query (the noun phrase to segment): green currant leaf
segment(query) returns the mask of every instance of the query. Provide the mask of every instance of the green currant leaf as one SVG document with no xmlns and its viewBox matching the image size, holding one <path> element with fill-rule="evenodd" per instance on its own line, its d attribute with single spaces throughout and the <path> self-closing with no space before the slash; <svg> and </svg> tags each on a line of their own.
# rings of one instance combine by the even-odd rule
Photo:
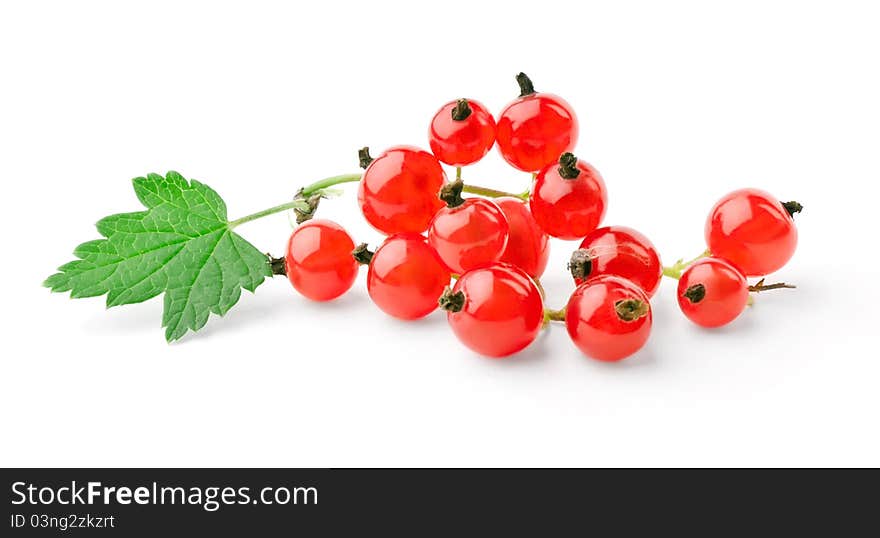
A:
<svg viewBox="0 0 880 538">
<path fill-rule="evenodd" d="M 228 222 L 225 203 L 213 189 L 195 180 L 188 181 L 175 171 L 163 176 L 156 174 L 135 178 L 133 182 L 135 194 L 148 210 L 107 216 L 96 224 L 98 231 L 104 238 L 80 244 L 73 253 L 78 259 L 62 266 L 43 283 L 54 292 L 69 292 L 72 298 L 106 295 L 107 307 L 143 302 L 164 292 L 163 324 L 167 341 L 179 339 L 189 330 L 196 331 L 205 325 L 211 313 L 223 316 L 239 299 L 242 288 L 252 292 L 272 273 L 266 256 L 232 230 Z"/>
</svg>

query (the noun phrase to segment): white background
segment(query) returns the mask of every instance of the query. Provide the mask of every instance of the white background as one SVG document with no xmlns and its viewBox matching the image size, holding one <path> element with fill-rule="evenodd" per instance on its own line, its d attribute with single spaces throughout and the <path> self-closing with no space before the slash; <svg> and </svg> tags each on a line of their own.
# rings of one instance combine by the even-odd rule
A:
<svg viewBox="0 0 880 538">
<path fill-rule="evenodd" d="M 871 2 L 543 2 L 186 3 L 58 2 L 5 3 L 0 10 L 0 163 L 4 233 L 0 464 L 16 466 L 360 466 L 879 465 L 880 461 L 876 209 L 880 139 L 879 16 Z M 582 124 L 577 153 L 594 164 L 606 178 L 611 204 L 605 223 L 633 226 L 650 236 L 667 262 L 703 251 L 703 220 L 714 201 L 728 190 L 751 185 L 803 203 L 798 252 L 773 279 L 797 283 L 799 289 L 765 294 L 734 324 L 712 332 L 692 326 L 676 309 L 673 281 L 665 282 L 654 301 L 654 330 L 646 350 L 621 364 L 599 364 L 580 355 L 557 326 L 521 355 L 500 362 L 475 356 L 455 340 L 440 312 L 414 324 L 391 320 L 372 305 L 360 280 L 352 291 L 333 304 L 312 304 L 294 293 L 286 279 L 269 280 L 222 319 L 170 346 L 159 328 L 161 300 L 106 311 L 102 299 L 70 300 L 39 286 L 79 243 L 97 236 L 92 224 L 106 214 L 140 209 L 129 184 L 132 177 L 172 169 L 209 183 L 227 200 L 231 219 L 285 201 L 301 186 L 326 176 L 356 171 L 356 149 L 406 143 L 426 146 L 426 126 L 438 106 L 458 96 L 475 97 L 497 111 L 517 94 L 513 74 L 529 72 L 537 88 L 561 94 L 575 106 Z M 506 168 L 496 151 L 464 175 L 475 183 L 516 191 L 528 186 L 528 176 Z M 381 237 L 363 223 L 350 185 L 344 198 L 324 202 L 319 215 L 340 221 L 358 239 L 375 244 Z M 290 228 L 286 216 L 278 215 L 237 230 L 260 249 L 281 254 Z M 552 308 L 562 306 L 572 286 L 563 268 L 573 243 L 555 242 L 545 282 Z"/>
</svg>

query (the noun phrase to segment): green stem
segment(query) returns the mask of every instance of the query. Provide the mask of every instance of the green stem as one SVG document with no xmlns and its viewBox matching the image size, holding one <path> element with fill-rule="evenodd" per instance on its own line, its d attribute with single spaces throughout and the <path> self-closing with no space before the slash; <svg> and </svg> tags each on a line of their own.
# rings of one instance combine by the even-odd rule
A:
<svg viewBox="0 0 880 538">
<path fill-rule="evenodd" d="M 313 183 L 303 188 L 300 194 L 300 198 L 272 207 L 263 210 L 229 222 L 228 225 L 230 229 L 234 228 L 242 224 L 268 216 L 277 213 L 303 206 L 304 202 L 303 198 L 307 198 L 321 190 L 338 184 L 356 182 L 360 180 L 362 174 L 345 174 L 329 177 Z"/>
<path fill-rule="evenodd" d="M 551 321 L 565 322 L 566 311 L 564 308 L 559 310 L 545 309 L 544 312 L 544 326 Z"/>
<path fill-rule="evenodd" d="M 301 190 L 297 199 L 275 206 L 266 209 L 229 222 L 228 226 L 231 229 L 248 222 L 262 218 L 266 216 L 296 208 L 301 207 L 306 199 L 322 190 L 339 184 L 356 182 L 361 179 L 362 174 L 346 174 L 329 177 L 315 182 L 305 187 Z M 464 192 L 492 198 L 501 197 L 515 197 L 527 202 L 529 196 L 529 191 L 517 194 L 481 187 L 469 185 L 465 185 Z"/>
<path fill-rule="evenodd" d="M 668 267 L 664 266 L 663 269 L 663 275 L 670 278 L 676 279 L 680 279 L 682 273 L 688 266 L 702 258 L 710 256 L 709 250 L 708 249 L 692 260 L 685 261 L 682 259 L 677 260 L 673 265 Z"/>
<path fill-rule="evenodd" d="M 306 197 L 320 190 L 339 184 L 356 182 L 360 181 L 362 175 L 360 172 L 355 174 L 346 174 L 330 177 L 313 183 L 303 188 L 301 196 Z"/>
<path fill-rule="evenodd" d="M 546 292 L 539 278 L 535 277 L 532 278 L 532 279 L 536 286 L 541 296 L 542 300 L 546 300 Z"/>
<path fill-rule="evenodd" d="M 462 167 L 456 167 L 456 179 L 461 179 L 462 177 Z"/>
<path fill-rule="evenodd" d="M 227 226 L 231 229 L 248 222 L 259 219 L 263 217 L 277 213 L 297 207 L 302 206 L 303 202 L 302 200 L 294 200 L 289 202 L 268 208 L 263 210 L 229 222 Z"/>
<path fill-rule="evenodd" d="M 511 197 L 518 198 L 524 201 L 528 201 L 530 194 L 528 190 L 518 194 L 488 188 L 465 184 L 463 191 L 464 192 L 491 198 L 506 197 Z"/>
</svg>

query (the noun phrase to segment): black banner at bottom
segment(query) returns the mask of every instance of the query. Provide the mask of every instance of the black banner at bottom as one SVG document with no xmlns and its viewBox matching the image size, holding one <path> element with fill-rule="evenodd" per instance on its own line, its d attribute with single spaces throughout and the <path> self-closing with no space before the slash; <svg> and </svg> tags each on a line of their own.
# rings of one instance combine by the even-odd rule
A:
<svg viewBox="0 0 880 538">
<path fill-rule="evenodd" d="M 496 535 L 508 530 L 545 536 L 600 531 L 602 535 L 623 535 L 646 531 L 696 531 L 705 536 L 736 530 L 743 532 L 790 531 L 798 527 L 841 535 L 849 528 L 863 533 L 876 526 L 876 471 L 717 470 L 363 469 L 2 469 L 5 517 L 0 523 L 0 536 L 53 536 L 66 535 L 115 536 L 199 536 L 214 532 L 221 536 L 329 535 L 367 531 L 415 536 L 440 532 L 469 536 L 481 531 Z"/>
</svg>

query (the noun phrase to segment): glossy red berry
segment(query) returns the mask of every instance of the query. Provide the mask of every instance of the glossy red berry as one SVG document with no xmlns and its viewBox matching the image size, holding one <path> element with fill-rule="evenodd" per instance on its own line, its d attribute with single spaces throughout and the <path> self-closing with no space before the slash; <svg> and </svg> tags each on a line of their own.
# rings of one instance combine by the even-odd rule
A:
<svg viewBox="0 0 880 538">
<path fill-rule="evenodd" d="M 643 347 L 649 336 L 652 324 L 652 314 L 648 297 L 640 287 L 623 278 L 605 275 L 591 279 L 580 285 L 571 296 L 566 308 L 565 319 L 567 331 L 573 342 L 585 355 L 601 361 L 618 361 L 633 354 Z"/>
<path fill-rule="evenodd" d="M 540 228 L 532 215 L 528 205 L 518 198 L 510 197 L 501 197 L 494 200 L 509 222 L 509 232 L 507 245 L 499 260 L 518 267 L 531 276 L 537 278 L 543 274 L 547 266 L 550 249 L 549 236 Z"/>
<path fill-rule="evenodd" d="M 543 168 L 536 177 L 530 198 L 531 211 L 538 225 L 551 236 L 569 240 L 582 238 L 597 228 L 605 214 L 607 203 L 607 195 L 604 182 L 598 171 L 586 162 L 578 159 L 570 153 L 564 153 L 558 159 L 558 164 L 554 163 Z"/>
<path fill-rule="evenodd" d="M 703 258 L 693 263 L 684 270 L 678 283 L 677 294 L 678 303 L 682 312 L 693 322 L 704 327 L 718 327 L 731 322 L 745 309 L 749 295 L 749 287 L 746 279 L 739 270 L 726 261 L 716 258 Z"/>
<path fill-rule="evenodd" d="M 504 357 L 522 350 L 535 340 L 541 329 L 543 321 L 543 304 L 541 296 L 535 284 L 527 274 L 517 268 L 504 263 L 469 271 L 460 277 L 453 288 L 441 298 L 441 306 L 448 311 L 448 321 L 456 337 L 471 350 L 489 357 Z"/>
<path fill-rule="evenodd" d="M 433 216 L 443 205 L 436 195 L 445 182 L 445 175 L 439 162 L 432 154 L 414 147 L 398 146 L 389 149 L 375 159 L 362 158 L 362 163 L 367 166 L 359 185 L 358 200 L 365 219 L 376 229 L 388 235 L 408 232 L 421 233 L 425 231 Z"/>
<path fill-rule="evenodd" d="M 449 206 L 439 210 L 429 226 L 428 242 L 447 266 L 454 272 L 459 274 L 496 262 L 504 251 L 508 240 L 509 224 L 501 209 L 492 201 L 481 198 L 462 199 L 459 191 L 449 196 Z M 459 189 L 461 182 L 450 184 L 450 189 Z"/>
<path fill-rule="evenodd" d="M 634 229 L 622 226 L 607 226 L 596 229 L 585 237 L 579 248 L 572 256 L 569 267 L 576 283 L 580 284 L 587 279 L 602 275 L 610 275 L 622 277 L 641 287 L 649 297 L 653 296 L 659 286 L 662 277 L 663 269 L 657 250 L 648 238 Z"/>
<path fill-rule="evenodd" d="M 496 141 L 503 158 L 512 166 L 525 172 L 534 172 L 555 161 L 559 155 L 574 148 L 578 138 L 578 121 L 572 107 L 562 98 L 552 94 L 535 92 L 531 81 L 521 72 L 516 78 L 521 90 L 521 96 L 506 106 L 500 115 L 497 124 Z"/>
<path fill-rule="evenodd" d="M 437 308 L 439 298 L 450 281 L 450 271 L 439 258 L 434 249 L 427 244 L 425 238 L 418 234 L 399 234 L 386 239 L 373 255 L 369 265 L 367 280 L 368 293 L 375 304 L 389 315 L 401 319 L 410 320 L 422 318 Z"/>
<path fill-rule="evenodd" d="M 285 260 L 285 269 L 289 280 L 296 290 L 306 297 L 315 301 L 327 301 L 337 298 L 348 290 L 354 282 L 358 272 L 358 264 L 351 255 L 355 246 L 353 240 L 343 228 L 334 222 L 321 219 L 314 219 L 302 224 L 292 232 L 288 242 Z"/>
<path fill-rule="evenodd" d="M 474 100 L 460 99 L 445 104 L 437 113 L 432 120 L 429 131 L 429 141 L 432 153 L 441 161 L 452 166 L 465 166 L 479 161 L 494 146 L 496 127 L 493 115 L 480 103 Z"/>
<path fill-rule="evenodd" d="M 706 222 L 705 235 L 708 248 L 712 255 L 730 261 L 747 276 L 762 276 L 778 270 L 793 256 L 797 243 L 797 231 L 792 216 L 803 208 L 796 202 L 781 203 L 767 192 L 749 188 L 731 192 L 718 201 L 712 209 Z"/>
</svg>

